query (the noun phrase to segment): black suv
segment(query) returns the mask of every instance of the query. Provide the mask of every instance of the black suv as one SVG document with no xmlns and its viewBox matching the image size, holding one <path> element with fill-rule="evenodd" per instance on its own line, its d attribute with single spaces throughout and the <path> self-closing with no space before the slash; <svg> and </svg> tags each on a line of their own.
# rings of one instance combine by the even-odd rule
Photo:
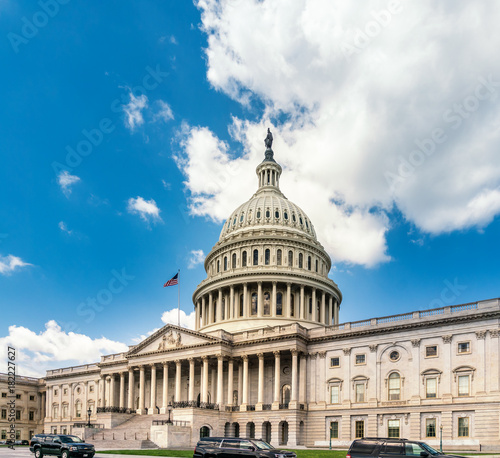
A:
<svg viewBox="0 0 500 458">
<path fill-rule="evenodd" d="M 95 453 L 95 449 L 93 445 L 85 443 L 79 438 L 77 436 L 67 435 L 45 434 L 34 435 L 30 443 L 30 451 L 35 454 L 35 458 L 41 458 L 45 455 L 54 455 L 61 456 L 61 458 L 79 457 L 86 458 L 93 458 Z"/>
<path fill-rule="evenodd" d="M 210 437 L 206 437 L 200 439 L 195 448 L 193 458 L 235 458 L 256 457 L 279 458 L 296 458 L 296 454 L 292 452 L 276 449 L 266 442 L 258 439 L 236 438 Z"/>
<path fill-rule="evenodd" d="M 348 451 L 346 458 L 357 458 L 380 457 L 387 458 L 410 457 L 427 457 L 438 456 L 441 458 L 463 458 L 457 455 L 449 455 L 441 453 L 437 451 L 425 443 L 420 441 L 414 441 L 406 439 L 382 438 L 371 438 L 367 437 L 353 441 Z"/>
</svg>

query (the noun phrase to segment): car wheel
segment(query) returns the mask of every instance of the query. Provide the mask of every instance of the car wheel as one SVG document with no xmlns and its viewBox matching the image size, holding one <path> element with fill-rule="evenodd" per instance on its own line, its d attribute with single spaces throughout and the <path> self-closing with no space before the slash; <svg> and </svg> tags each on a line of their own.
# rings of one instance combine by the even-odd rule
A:
<svg viewBox="0 0 500 458">
<path fill-rule="evenodd" d="M 35 457 L 36 458 L 42 458 L 43 456 L 43 454 L 40 448 L 39 448 L 37 449 L 36 449 L 34 453 Z"/>
<path fill-rule="evenodd" d="M 61 458 L 69 458 L 69 452 L 67 450 L 63 450 L 61 456 Z"/>
</svg>

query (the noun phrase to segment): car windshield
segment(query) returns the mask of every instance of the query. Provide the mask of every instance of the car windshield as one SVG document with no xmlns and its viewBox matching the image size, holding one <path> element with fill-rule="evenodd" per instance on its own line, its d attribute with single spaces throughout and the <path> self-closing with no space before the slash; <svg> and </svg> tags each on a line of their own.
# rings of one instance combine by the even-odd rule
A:
<svg viewBox="0 0 500 458">
<path fill-rule="evenodd" d="M 79 437 L 75 436 L 61 436 L 60 438 L 62 443 L 81 443 L 83 442 Z"/>
<path fill-rule="evenodd" d="M 421 443 L 421 446 L 432 455 L 440 455 L 441 453 L 437 451 L 430 446 L 425 443 Z"/>
<path fill-rule="evenodd" d="M 274 448 L 271 445 L 264 441 L 255 440 L 253 442 L 257 448 L 257 449 L 262 450 L 269 450 Z"/>
</svg>

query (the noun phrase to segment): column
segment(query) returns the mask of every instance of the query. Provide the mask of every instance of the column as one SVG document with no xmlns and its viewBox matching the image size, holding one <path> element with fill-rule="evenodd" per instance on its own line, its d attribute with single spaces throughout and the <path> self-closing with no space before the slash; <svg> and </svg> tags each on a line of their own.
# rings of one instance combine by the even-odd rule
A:
<svg viewBox="0 0 500 458">
<path fill-rule="evenodd" d="M 334 324 L 339 324 L 339 305 L 337 300 L 335 300 L 334 305 Z"/>
<path fill-rule="evenodd" d="M 262 287 L 262 283 L 260 280 L 258 283 L 258 287 L 257 306 L 257 315 L 258 317 L 262 317 L 263 315 L 263 298 Z"/>
<path fill-rule="evenodd" d="M 124 410 L 125 406 L 125 374 L 122 370 L 122 372 L 120 372 L 120 379 L 119 398 L 119 408 Z"/>
<path fill-rule="evenodd" d="M 222 411 L 222 407 L 224 403 L 223 400 L 223 364 L 224 360 L 223 355 L 218 355 L 217 379 L 217 404 L 219 404 L 219 411 Z"/>
<path fill-rule="evenodd" d="M 188 359 L 189 363 L 189 384 L 188 401 L 190 402 L 194 402 L 195 400 L 194 392 L 195 382 L 195 362 L 194 358 L 190 358 Z"/>
<path fill-rule="evenodd" d="M 323 324 L 325 324 L 325 318 L 326 300 L 326 296 L 324 291 L 322 291 L 322 300 L 320 312 L 320 322 Z"/>
<path fill-rule="evenodd" d="M 202 296 L 201 303 L 201 322 L 202 326 L 205 326 L 206 324 L 206 314 L 205 305 L 205 296 Z"/>
<path fill-rule="evenodd" d="M 229 312 L 228 319 L 232 319 L 236 316 L 239 315 L 235 312 L 234 307 L 235 309 L 234 298 L 234 287 L 232 284 L 230 287 L 229 310 Z"/>
<path fill-rule="evenodd" d="M 263 353 L 259 353 L 257 354 L 259 362 L 258 377 L 258 397 L 257 404 L 260 405 L 260 410 L 262 410 L 262 406 L 264 393 L 264 355 Z"/>
<path fill-rule="evenodd" d="M 51 397 L 52 387 L 47 386 L 46 393 L 46 400 L 45 404 L 46 410 L 46 418 L 50 418 L 52 417 L 51 406 L 52 402 L 51 401 Z"/>
<path fill-rule="evenodd" d="M 328 312 L 326 324 L 330 326 L 332 325 L 333 309 L 333 298 L 330 294 L 329 298 L 328 307 Z"/>
<path fill-rule="evenodd" d="M 304 287 L 302 284 L 300 287 L 300 313 L 299 315 L 301 319 L 305 319 L 305 314 L 304 295 Z"/>
<path fill-rule="evenodd" d="M 310 370 L 309 368 L 310 390 L 310 394 L 306 398 L 312 403 L 316 403 L 316 391 L 317 371 L 316 366 L 317 356 L 316 352 L 309 355 L 309 364 Z"/>
<path fill-rule="evenodd" d="M 134 373 L 133 368 L 130 367 L 128 371 L 128 401 L 127 405 L 128 409 L 132 410 L 136 410 L 134 408 L 134 396 L 133 398 L 134 390 Z"/>
<path fill-rule="evenodd" d="M 293 349 L 291 350 L 292 356 L 292 378 L 291 397 L 290 408 L 297 408 L 298 392 L 298 350 Z"/>
<path fill-rule="evenodd" d="M 140 365 L 139 368 L 140 373 L 139 374 L 139 408 L 137 413 L 140 414 L 144 414 L 145 412 L 145 369 L 143 365 Z"/>
<path fill-rule="evenodd" d="M 248 309 L 248 288 L 247 283 L 244 283 L 243 288 L 243 317 L 246 318 L 249 316 Z"/>
<path fill-rule="evenodd" d="M 159 413 L 164 414 L 168 412 L 167 406 L 168 406 L 169 399 L 168 388 L 168 374 L 169 366 L 168 362 L 163 362 L 163 374 L 162 395 L 162 408 L 161 408 Z"/>
<path fill-rule="evenodd" d="M 317 312 L 316 293 L 316 288 L 312 288 L 312 317 L 309 317 L 313 320 L 312 321 L 316 322 L 317 320 Z"/>
<path fill-rule="evenodd" d="M 222 289 L 220 288 L 219 287 L 218 292 L 217 308 L 216 321 L 219 322 L 220 322 L 222 318 Z"/>
<path fill-rule="evenodd" d="M 300 404 L 305 403 L 306 397 L 306 354 L 302 353 L 300 357 L 300 369 L 299 392 L 299 402 Z"/>
<path fill-rule="evenodd" d="M 156 365 L 152 363 L 151 368 L 151 380 L 150 401 L 150 408 L 148 412 L 150 415 L 154 414 L 156 406 Z"/>
<path fill-rule="evenodd" d="M 211 375 L 210 392 L 212 396 L 211 397 L 211 403 L 213 403 L 213 404 L 217 402 L 216 399 L 217 394 L 216 391 L 216 387 L 217 371 L 215 367 L 211 367 Z"/>
<path fill-rule="evenodd" d="M 199 327 L 199 324 L 200 304 L 199 300 L 198 300 L 195 305 L 195 330 L 197 331 Z"/>
<path fill-rule="evenodd" d="M 273 410 L 279 410 L 281 385 L 280 382 L 280 375 L 281 371 L 280 366 L 280 350 L 273 352 L 275 359 L 275 371 L 274 398 L 272 406 Z"/>
<path fill-rule="evenodd" d="M 243 381 L 242 398 L 242 403 L 245 407 L 245 411 L 246 410 L 246 406 L 248 403 L 248 358 L 247 354 L 242 356 L 243 362 Z"/>
<path fill-rule="evenodd" d="M 228 363 L 228 380 L 227 401 L 227 405 L 231 406 L 232 404 L 233 406 L 233 390 L 234 364 L 234 360 L 231 358 L 229 358 Z"/>
<path fill-rule="evenodd" d="M 287 283 L 286 305 L 286 313 L 283 315 L 289 318 L 291 317 L 291 283 Z"/>
<path fill-rule="evenodd" d="M 209 308 L 208 306 L 209 311 L 207 319 L 207 324 L 209 324 L 213 323 L 213 313 L 214 315 L 213 306 L 213 301 L 212 292 L 210 292 L 209 295 Z"/>
<path fill-rule="evenodd" d="M 202 402 L 206 404 L 208 401 L 208 373 L 209 369 L 208 364 L 208 356 L 203 356 L 202 361 L 203 359 L 203 383 L 201 401 Z"/>
<path fill-rule="evenodd" d="M 277 282 L 275 281 L 273 282 L 272 283 L 272 303 L 271 301 L 272 306 L 271 315 L 272 317 L 276 317 L 276 300 L 277 286 Z"/>
<path fill-rule="evenodd" d="M 69 415 L 70 421 L 73 417 L 74 411 L 74 385 L 75 384 L 71 383 L 69 385 L 70 394 L 69 407 Z"/>
<path fill-rule="evenodd" d="M 321 351 L 323 352 L 318 352 L 317 369 L 319 368 L 319 372 L 318 379 L 320 381 L 326 381 L 326 351 Z M 323 408 L 326 408 L 326 401 L 325 397 L 326 391 L 325 384 L 320 382 L 318 384 L 319 389 L 317 391 L 317 403 L 321 403 Z"/>
<path fill-rule="evenodd" d="M 243 363 L 240 359 L 240 361 L 238 361 L 238 405 L 242 405 L 243 381 Z"/>
<path fill-rule="evenodd" d="M 101 401 L 101 407 L 105 407 L 106 405 L 106 392 L 105 375 L 101 375 L 100 383 Z"/>
<path fill-rule="evenodd" d="M 181 360 L 175 360 L 176 368 L 175 392 L 175 402 L 180 402 L 181 400 Z"/>
</svg>

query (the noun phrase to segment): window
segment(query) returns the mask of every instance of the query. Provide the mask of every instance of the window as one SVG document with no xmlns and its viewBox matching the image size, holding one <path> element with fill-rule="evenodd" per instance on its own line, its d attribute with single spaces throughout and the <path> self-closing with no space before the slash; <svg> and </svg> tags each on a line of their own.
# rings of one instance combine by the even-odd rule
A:
<svg viewBox="0 0 500 458">
<path fill-rule="evenodd" d="M 339 437 L 339 425 L 338 421 L 333 421 L 331 422 L 330 423 L 330 438 L 334 439 L 332 438 L 338 439 Z"/>
<path fill-rule="evenodd" d="M 340 367 L 340 358 L 338 357 L 333 357 L 331 358 L 330 359 L 330 366 L 333 367 Z"/>
<path fill-rule="evenodd" d="M 79 401 L 78 400 L 75 404 L 75 408 L 76 416 L 77 418 L 81 418 L 82 408 L 82 403 Z"/>
<path fill-rule="evenodd" d="M 400 421 L 398 420 L 388 420 L 388 437 L 391 438 L 399 438 L 400 436 Z"/>
<path fill-rule="evenodd" d="M 89 392 L 94 392 L 94 387 L 95 386 L 91 385 L 89 387 Z"/>
<path fill-rule="evenodd" d="M 256 216 L 259 220 L 261 216 L 261 211 L 262 210 L 258 209 L 256 215 Z"/>
<path fill-rule="evenodd" d="M 29 421 L 34 421 L 34 411 L 29 411 Z"/>
<path fill-rule="evenodd" d="M 6 439 L 7 437 L 7 432 L 6 430 L 2 430 L 1 433 L 1 439 Z"/>
<path fill-rule="evenodd" d="M 224 259 L 224 271 L 227 271 L 228 267 L 228 263 L 227 256 L 225 256 Z"/>
<path fill-rule="evenodd" d="M 299 253 L 299 256 L 298 267 L 301 268 L 303 267 L 303 254 L 301 253 Z"/>
<path fill-rule="evenodd" d="M 18 440 L 21 438 L 21 432 L 20 430 L 16 430 L 15 436 L 17 441 Z"/>
<path fill-rule="evenodd" d="M 317 274 L 318 271 L 318 260 L 316 260 L 315 263 L 315 270 Z"/>
<path fill-rule="evenodd" d="M 34 395 L 30 395 L 29 400 L 31 401 L 35 401 L 35 396 Z"/>
<path fill-rule="evenodd" d="M 288 265 L 289 267 L 293 267 L 293 252 L 290 250 L 288 253 Z"/>
<path fill-rule="evenodd" d="M 355 358 L 355 364 L 357 365 L 361 365 L 366 363 L 366 355 L 364 354 L 357 354 Z"/>
<path fill-rule="evenodd" d="M 470 379 L 469 375 L 461 375 L 463 376 L 458 376 L 458 396 L 469 396 L 470 394 Z"/>
<path fill-rule="evenodd" d="M 68 407 L 67 405 L 63 405 L 62 408 L 62 416 L 63 418 L 67 418 L 68 414 Z"/>
<path fill-rule="evenodd" d="M 470 342 L 459 342 L 458 345 L 458 352 L 459 354 L 470 353 Z"/>
<path fill-rule="evenodd" d="M 389 357 L 390 360 L 396 362 L 394 361 L 398 361 L 400 359 L 400 355 L 398 351 L 395 350 L 395 351 L 390 352 Z"/>
<path fill-rule="evenodd" d="M 356 421 L 355 424 L 355 438 L 360 438 L 364 437 L 364 421 Z"/>
<path fill-rule="evenodd" d="M 64 388 L 63 393 L 63 395 L 67 395 L 68 393 L 68 389 L 66 388 Z"/>
<path fill-rule="evenodd" d="M 253 252 L 253 265 L 258 265 L 258 251 L 256 248 Z"/>
<path fill-rule="evenodd" d="M 269 314 L 270 316 L 270 302 L 271 296 L 270 292 L 266 291 L 263 295 L 263 314 L 268 316 Z"/>
<path fill-rule="evenodd" d="M 21 399 L 21 394 L 16 394 L 16 399 Z"/>
<path fill-rule="evenodd" d="M 365 402 L 365 383 L 358 383 L 356 384 L 355 385 L 355 390 L 356 402 L 358 403 Z"/>
<path fill-rule="evenodd" d="M 461 417 L 459 418 L 458 419 L 458 437 L 468 437 L 469 435 L 469 418 L 467 417 Z"/>
<path fill-rule="evenodd" d="M 236 268 L 236 264 L 237 260 L 236 255 L 237 254 L 233 253 L 232 258 L 232 269 L 235 269 Z"/>
<path fill-rule="evenodd" d="M 58 391 L 56 388 L 54 391 L 54 396 L 58 396 Z"/>
<path fill-rule="evenodd" d="M 291 293 L 290 302 L 290 314 L 292 317 L 295 316 L 295 309 L 294 305 L 295 301 L 295 297 L 293 293 Z"/>
<path fill-rule="evenodd" d="M 257 293 L 253 292 L 251 298 L 251 315 L 257 315 Z"/>
<path fill-rule="evenodd" d="M 438 355 L 437 345 L 433 345 L 431 346 L 426 346 L 425 349 L 425 356 L 426 358 L 433 357 L 437 357 Z"/>
<path fill-rule="evenodd" d="M 386 442 L 385 445 L 381 449 L 380 453 L 386 455 L 398 455 L 402 456 L 404 455 L 403 444 L 398 442 Z"/>
<path fill-rule="evenodd" d="M 436 436 L 436 419 L 432 418 L 428 418 L 430 419 L 426 419 L 426 437 L 431 438 L 435 438 Z"/>
<path fill-rule="evenodd" d="M 217 260 L 217 273 L 221 272 L 220 271 L 220 260 Z"/>
<path fill-rule="evenodd" d="M 437 394 L 437 379 L 435 378 L 426 378 L 425 382 L 426 390 L 426 398 L 436 398 Z"/>
<path fill-rule="evenodd" d="M 53 406 L 53 417 L 56 418 L 58 417 L 58 406 Z"/>
<path fill-rule="evenodd" d="M 244 295 L 242 294 L 240 295 L 239 310 L 239 316 L 242 317 L 243 317 L 244 313 L 244 302 L 243 304 L 244 299 Z"/>
<path fill-rule="evenodd" d="M 287 220 L 288 220 L 288 215 L 287 211 L 284 211 L 284 219 Z"/>
<path fill-rule="evenodd" d="M 292 213 L 292 220 L 295 224 L 296 221 L 296 217 L 294 213 Z"/>
<path fill-rule="evenodd" d="M 282 312 L 283 306 L 282 308 L 283 298 L 283 294 L 280 292 L 278 292 L 276 296 L 276 315 L 278 316 L 282 316 L 283 313 Z"/>
<path fill-rule="evenodd" d="M 2 409 L 1 412 L 1 419 L 6 419 L 7 417 L 7 411 L 6 409 Z"/>
<path fill-rule="evenodd" d="M 388 382 L 388 399 L 391 400 L 400 400 L 400 383 L 401 381 L 399 373 L 394 372 L 389 375 Z"/>
<path fill-rule="evenodd" d="M 282 264 L 282 251 L 283 250 L 279 249 L 277 251 L 277 265 L 281 266 Z"/>
<path fill-rule="evenodd" d="M 276 208 L 275 213 L 275 218 L 278 219 L 279 219 L 280 215 L 278 210 Z"/>
<path fill-rule="evenodd" d="M 308 270 L 311 270 L 311 256 L 308 256 L 307 265 Z"/>
<path fill-rule="evenodd" d="M 312 297 L 310 297 L 309 300 L 309 315 L 312 315 Z"/>
<path fill-rule="evenodd" d="M 243 251 L 242 256 L 242 266 L 245 267 L 247 266 L 247 252 L 245 251 Z"/>
<path fill-rule="evenodd" d="M 266 218 L 270 218 L 270 211 L 268 208 L 266 211 Z"/>
<path fill-rule="evenodd" d="M 2 391 L 1 396 L 2 398 L 6 398 L 7 397 L 7 393 L 3 392 Z"/>
<path fill-rule="evenodd" d="M 336 404 L 340 403 L 340 386 L 338 385 L 334 385 L 330 387 L 330 403 L 332 404 Z"/>
<path fill-rule="evenodd" d="M 281 403 L 283 404 L 287 404 L 290 402 L 291 392 L 291 386 L 289 385 L 283 385 L 281 392 Z"/>
<path fill-rule="evenodd" d="M 270 263 L 270 251 L 271 250 L 267 249 L 265 251 L 265 265 L 269 265 Z"/>
<path fill-rule="evenodd" d="M 15 413 L 16 420 L 20 420 L 21 418 L 21 412 L 20 410 L 16 410 L 16 415 Z"/>
</svg>

